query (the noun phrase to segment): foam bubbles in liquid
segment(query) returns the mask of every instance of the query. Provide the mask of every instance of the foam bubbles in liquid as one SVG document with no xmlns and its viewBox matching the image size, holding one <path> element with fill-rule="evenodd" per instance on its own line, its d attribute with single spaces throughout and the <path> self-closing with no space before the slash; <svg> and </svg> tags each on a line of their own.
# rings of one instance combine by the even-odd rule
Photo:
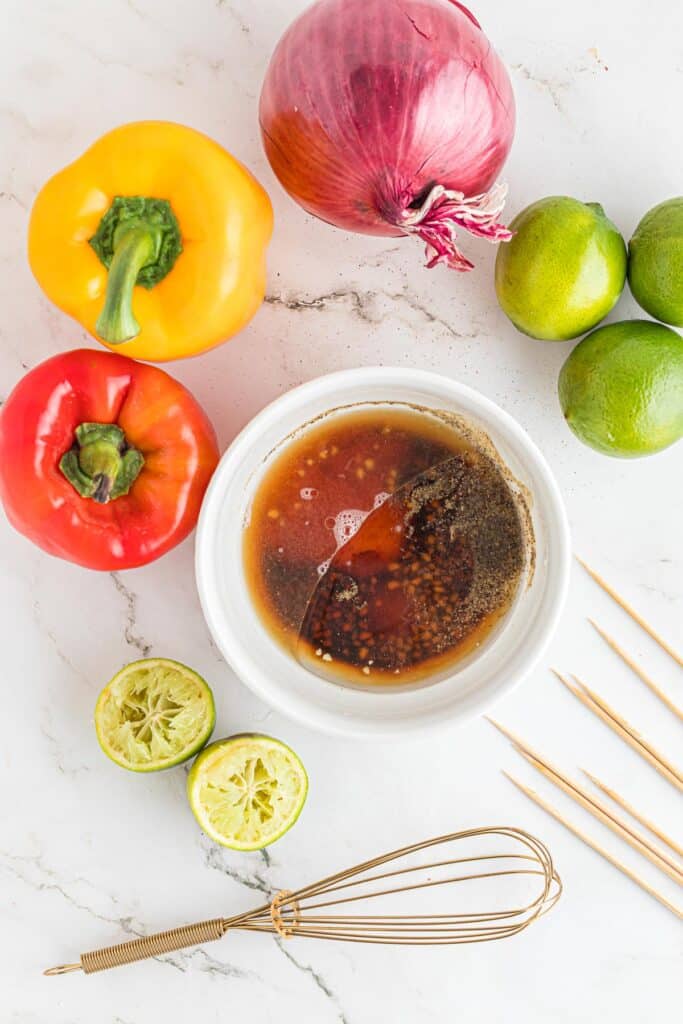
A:
<svg viewBox="0 0 683 1024">
<path fill-rule="evenodd" d="M 320 577 L 324 576 L 328 569 L 335 554 L 345 544 L 356 534 L 367 517 L 382 505 L 385 500 L 390 496 L 388 492 L 378 492 L 373 501 L 373 508 L 369 510 L 348 509 L 340 511 L 335 517 L 330 516 L 324 523 L 332 532 L 335 540 L 335 552 L 317 567 L 317 572 Z M 303 492 L 303 488 L 300 496 L 304 497 Z"/>
</svg>

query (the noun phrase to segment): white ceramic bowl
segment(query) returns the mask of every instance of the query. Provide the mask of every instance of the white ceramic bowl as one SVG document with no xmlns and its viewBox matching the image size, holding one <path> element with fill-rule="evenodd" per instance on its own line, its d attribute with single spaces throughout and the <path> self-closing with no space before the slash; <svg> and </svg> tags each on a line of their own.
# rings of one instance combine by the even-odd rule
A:
<svg viewBox="0 0 683 1024">
<path fill-rule="evenodd" d="M 558 623 L 568 586 L 570 553 L 569 529 L 560 493 L 549 468 L 539 450 L 513 418 L 473 389 L 437 374 L 409 369 L 374 367 L 339 372 L 315 379 L 281 396 L 253 418 L 223 455 L 206 495 L 199 520 L 196 545 L 196 579 L 203 611 L 216 645 L 241 679 L 257 694 L 280 711 L 320 730 L 363 737 L 378 737 L 460 722 L 481 713 L 523 678 L 540 659 Z M 265 467 L 292 433 L 332 409 L 366 402 L 400 402 L 456 412 L 487 433 L 514 476 L 529 489 L 536 547 L 536 567 L 531 585 L 522 589 L 505 619 L 476 656 L 454 667 L 453 675 L 431 685 L 388 689 L 362 690 L 326 681 L 309 672 L 275 642 L 262 623 L 249 597 L 242 559 L 243 524 L 252 498 Z"/>
</svg>

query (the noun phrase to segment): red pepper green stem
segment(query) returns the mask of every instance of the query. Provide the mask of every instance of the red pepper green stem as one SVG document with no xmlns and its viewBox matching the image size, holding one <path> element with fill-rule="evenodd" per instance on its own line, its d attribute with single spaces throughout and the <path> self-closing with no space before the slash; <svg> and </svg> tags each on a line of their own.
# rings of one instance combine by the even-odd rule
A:
<svg viewBox="0 0 683 1024">
<path fill-rule="evenodd" d="M 123 431 L 114 423 L 82 423 L 75 429 L 75 441 L 73 447 L 62 456 L 59 465 L 62 473 L 82 497 L 91 498 L 100 505 L 128 493 L 144 464 L 144 457 L 140 451 L 128 445 Z"/>
<path fill-rule="evenodd" d="M 110 344 L 120 344 L 137 336 L 140 332 L 140 326 L 133 315 L 132 306 L 133 290 L 136 285 L 151 289 L 170 272 L 182 250 L 182 245 L 179 226 L 169 202 L 165 200 L 138 196 L 120 196 L 115 198 L 100 222 L 96 233 L 90 240 L 90 244 L 109 273 L 104 307 L 96 325 L 97 335 Z"/>
</svg>

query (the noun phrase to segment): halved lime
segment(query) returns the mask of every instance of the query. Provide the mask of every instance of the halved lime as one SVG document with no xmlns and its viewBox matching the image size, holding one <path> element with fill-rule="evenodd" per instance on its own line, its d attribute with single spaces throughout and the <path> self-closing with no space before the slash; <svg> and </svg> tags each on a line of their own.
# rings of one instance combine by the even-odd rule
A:
<svg viewBox="0 0 683 1024">
<path fill-rule="evenodd" d="M 150 658 L 131 663 L 118 672 L 102 691 L 95 708 L 95 723 L 98 740 L 104 752 L 121 767 L 138 772 L 151 772 L 174 766 L 187 760 L 203 747 L 212 733 L 215 722 L 215 708 L 212 692 L 202 677 L 186 666 L 170 659 Z"/>
<path fill-rule="evenodd" d="M 191 808 L 203 831 L 217 843 L 235 850 L 258 850 L 270 844 L 282 836 L 296 821 L 306 800 L 308 785 L 307 774 L 299 757 L 284 743 L 264 735 L 240 734 L 211 744 L 199 754 L 188 776 L 188 796 Z"/>
</svg>

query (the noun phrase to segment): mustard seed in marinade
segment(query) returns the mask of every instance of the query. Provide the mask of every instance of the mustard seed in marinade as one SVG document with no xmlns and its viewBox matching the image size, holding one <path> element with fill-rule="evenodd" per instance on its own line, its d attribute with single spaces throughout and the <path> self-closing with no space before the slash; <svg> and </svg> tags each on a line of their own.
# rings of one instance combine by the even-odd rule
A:
<svg viewBox="0 0 683 1024">
<path fill-rule="evenodd" d="M 457 657 L 458 648 L 478 627 L 509 607 L 525 566 L 525 548 L 522 527 L 515 500 L 497 465 L 482 453 L 470 452 L 454 457 L 429 470 L 391 496 L 372 516 L 383 521 L 388 533 L 399 522 L 402 532 L 400 557 L 369 576 L 357 571 L 357 562 L 365 554 L 364 530 L 371 526 L 369 519 L 337 554 L 308 604 L 300 635 L 303 642 L 330 655 L 333 661 L 361 669 L 371 661 L 374 669 L 365 676 L 380 672 L 407 673 L 451 651 Z"/>
</svg>

